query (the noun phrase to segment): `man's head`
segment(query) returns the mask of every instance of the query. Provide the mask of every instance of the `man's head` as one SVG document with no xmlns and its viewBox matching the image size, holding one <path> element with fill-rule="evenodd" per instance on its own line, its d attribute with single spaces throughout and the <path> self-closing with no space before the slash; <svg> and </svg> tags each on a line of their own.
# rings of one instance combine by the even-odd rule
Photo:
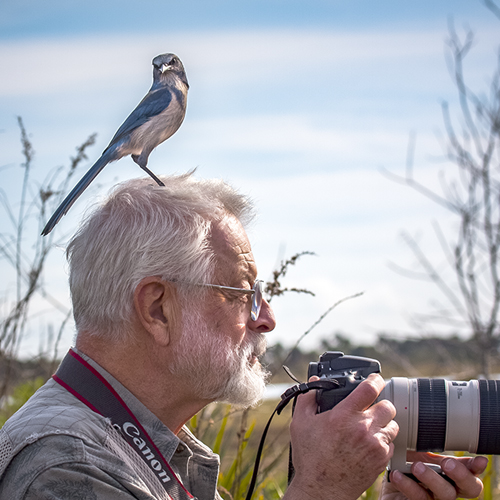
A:
<svg viewBox="0 0 500 500">
<path fill-rule="evenodd" d="M 104 204 L 91 214 L 70 243 L 67 252 L 70 265 L 70 285 L 78 334 L 105 339 L 110 342 L 133 341 L 136 334 L 137 317 L 141 317 L 142 291 L 151 284 L 174 290 L 169 299 L 176 314 L 166 314 L 165 324 L 182 331 L 181 335 L 169 338 L 169 348 L 174 355 L 169 370 L 179 376 L 195 373 L 203 378 L 197 382 L 197 396 L 230 401 L 244 405 L 254 403 L 263 387 L 263 375 L 256 357 L 264 352 L 265 342 L 262 334 L 274 328 L 274 318 L 267 302 L 257 322 L 250 319 L 251 294 L 203 286 L 207 284 L 225 285 L 237 288 L 251 289 L 256 279 L 256 268 L 244 227 L 253 217 L 253 208 L 249 200 L 219 180 L 198 180 L 189 175 L 162 178 L 165 187 L 154 186 L 149 179 L 138 179 L 119 185 Z M 249 388 L 246 395 L 242 391 L 242 385 Z"/>
</svg>

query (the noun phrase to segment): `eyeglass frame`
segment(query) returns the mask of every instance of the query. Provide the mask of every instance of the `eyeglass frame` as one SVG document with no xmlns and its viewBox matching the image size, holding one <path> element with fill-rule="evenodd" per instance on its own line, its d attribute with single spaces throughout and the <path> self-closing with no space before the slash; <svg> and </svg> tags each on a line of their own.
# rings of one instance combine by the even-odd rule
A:
<svg viewBox="0 0 500 500">
<path fill-rule="evenodd" d="M 221 285 L 212 284 L 196 283 L 187 283 L 185 284 L 214 288 L 224 290 L 234 291 L 253 295 L 252 300 L 251 315 L 251 319 L 256 322 L 259 317 L 262 305 L 264 288 L 263 287 L 264 280 L 256 279 L 252 288 L 250 289 L 233 287 Z M 184 282 L 176 281 L 179 283 L 183 283 Z"/>
</svg>

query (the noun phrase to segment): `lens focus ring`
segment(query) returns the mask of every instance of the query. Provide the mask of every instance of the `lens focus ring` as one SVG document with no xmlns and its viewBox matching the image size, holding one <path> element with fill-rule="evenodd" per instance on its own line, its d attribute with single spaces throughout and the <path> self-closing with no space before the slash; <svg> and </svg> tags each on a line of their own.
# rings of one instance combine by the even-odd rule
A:
<svg viewBox="0 0 500 500">
<path fill-rule="evenodd" d="M 423 378 L 417 380 L 418 384 L 419 404 L 418 431 L 416 451 L 444 451 L 446 435 L 447 403 L 446 396 L 445 379 L 431 379 Z"/>
<path fill-rule="evenodd" d="M 477 453 L 482 454 L 500 454 L 500 431 L 499 427 L 500 417 L 500 381 L 496 380 L 479 380 L 480 404 L 480 425 L 479 440 L 477 449 Z"/>
</svg>

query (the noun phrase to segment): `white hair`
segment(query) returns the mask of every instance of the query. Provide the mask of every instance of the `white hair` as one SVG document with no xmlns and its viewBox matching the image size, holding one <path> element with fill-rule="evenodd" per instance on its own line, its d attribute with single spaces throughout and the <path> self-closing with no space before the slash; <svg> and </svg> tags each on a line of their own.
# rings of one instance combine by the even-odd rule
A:
<svg viewBox="0 0 500 500">
<path fill-rule="evenodd" d="M 135 288 L 144 277 L 159 276 L 166 280 L 195 283 L 208 283 L 214 274 L 214 257 L 209 240 L 212 224 L 229 215 L 237 218 L 244 227 L 254 216 L 252 202 L 221 180 L 200 180 L 189 173 L 184 175 L 159 177 L 166 186 L 160 187 L 147 178 L 136 179 L 122 183 L 115 187 L 108 199 L 88 216 L 70 242 L 67 249 L 70 276 L 69 280 L 77 331 L 83 331 L 95 335 L 106 335 L 109 340 L 119 340 L 130 333 L 130 323 L 133 313 L 133 296 Z"/>
</svg>

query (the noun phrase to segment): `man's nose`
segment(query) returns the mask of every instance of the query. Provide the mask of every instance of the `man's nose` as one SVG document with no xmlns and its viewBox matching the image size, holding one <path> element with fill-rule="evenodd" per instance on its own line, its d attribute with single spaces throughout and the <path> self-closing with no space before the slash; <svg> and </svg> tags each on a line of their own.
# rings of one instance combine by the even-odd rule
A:
<svg viewBox="0 0 500 500">
<path fill-rule="evenodd" d="M 262 303 L 261 309 L 258 317 L 256 321 L 250 320 L 250 326 L 251 330 L 256 331 L 260 333 L 267 333 L 275 329 L 276 323 L 274 313 L 269 303 L 263 298 Z"/>
</svg>

